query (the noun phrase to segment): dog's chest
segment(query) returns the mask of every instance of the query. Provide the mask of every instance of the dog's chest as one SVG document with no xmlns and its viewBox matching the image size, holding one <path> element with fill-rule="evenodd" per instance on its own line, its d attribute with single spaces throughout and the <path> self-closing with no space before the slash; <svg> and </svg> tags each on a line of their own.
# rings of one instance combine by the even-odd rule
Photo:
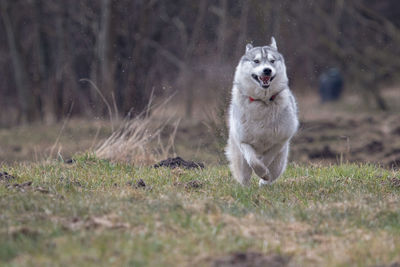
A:
<svg viewBox="0 0 400 267">
<path fill-rule="evenodd" d="M 293 135 L 290 125 L 291 121 L 290 114 L 284 108 L 283 110 L 278 106 L 272 104 L 268 106 L 261 102 L 255 102 L 237 108 L 241 109 L 237 114 L 238 126 L 241 138 L 244 142 L 249 143 L 257 147 L 264 148 L 271 146 L 278 143 L 283 143 Z"/>
</svg>

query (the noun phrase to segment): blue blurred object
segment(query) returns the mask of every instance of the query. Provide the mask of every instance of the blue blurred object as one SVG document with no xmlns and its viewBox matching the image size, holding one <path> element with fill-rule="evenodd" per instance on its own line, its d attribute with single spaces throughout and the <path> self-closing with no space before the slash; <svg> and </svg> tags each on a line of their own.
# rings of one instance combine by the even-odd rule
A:
<svg viewBox="0 0 400 267">
<path fill-rule="evenodd" d="M 321 74 L 319 78 L 319 92 L 322 102 L 335 101 L 339 99 L 342 92 L 343 86 L 343 78 L 338 68 L 330 68 L 330 69 Z"/>
</svg>

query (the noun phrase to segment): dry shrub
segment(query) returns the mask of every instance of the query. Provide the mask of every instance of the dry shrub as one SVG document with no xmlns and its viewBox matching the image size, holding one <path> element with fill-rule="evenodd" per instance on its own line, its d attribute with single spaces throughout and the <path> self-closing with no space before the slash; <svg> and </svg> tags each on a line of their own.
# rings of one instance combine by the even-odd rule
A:
<svg viewBox="0 0 400 267">
<path fill-rule="evenodd" d="M 170 99 L 170 98 L 165 101 L 156 107 L 152 106 L 152 100 L 151 98 L 146 110 L 134 118 L 125 119 L 121 124 L 120 128 L 112 133 L 105 141 L 101 142 L 95 152 L 97 157 L 113 161 L 130 163 L 136 165 L 146 165 L 151 164 L 163 158 L 163 159 L 173 154 L 175 137 L 180 119 L 173 121 L 173 116 L 166 120 L 157 117 L 153 114 L 160 114 L 160 111 Z M 166 126 L 173 124 L 173 130 L 169 135 L 167 140 L 161 138 L 161 134 Z"/>
</svg>

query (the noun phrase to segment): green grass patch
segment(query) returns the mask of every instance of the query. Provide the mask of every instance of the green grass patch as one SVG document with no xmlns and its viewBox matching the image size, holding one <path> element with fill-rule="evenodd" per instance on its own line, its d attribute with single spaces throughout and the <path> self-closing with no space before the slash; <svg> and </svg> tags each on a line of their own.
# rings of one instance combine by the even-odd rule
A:
<svg viewBox="0 0 400 267">
<path fill-rule="evenodd" d="M 210 167 L 203 170 L 192 170 L 140 167 L 108 162 L 87 154 L 76 157 L 76 163 L 69 165 L 59 162 L 36 164 L 2 165 L 0 171 L 6 171 L 17 178 L 13 182 L 0 181 L 0 264 L 13 266 L 70 265 L 124 265 L 141 266 L 178 265 L 210 265 L 214 259 L 233 252 L 254 251 L 266 254 L 275 253 L 290 257 L 292 263 L 301 265 L 308 264 L 328 266 L 347 265 L 368 265 L 387 264 L 400 260 L 397 253 L 400 249 L 400 189 L 389 179 L 400 176 L 398 172 L 383 169 L 372 165 L 306 166 L 290 165 L 282 178 L 272 185 L 264 188 L 258 188 L 256 178 L 250 187 L 242 187 L 232 180 L 227 166 Z M 138 185 L 139 178 L 145 182 L 145 187 Z M 31 186 L 22 184 L 31 180 Z"/>
</svg>

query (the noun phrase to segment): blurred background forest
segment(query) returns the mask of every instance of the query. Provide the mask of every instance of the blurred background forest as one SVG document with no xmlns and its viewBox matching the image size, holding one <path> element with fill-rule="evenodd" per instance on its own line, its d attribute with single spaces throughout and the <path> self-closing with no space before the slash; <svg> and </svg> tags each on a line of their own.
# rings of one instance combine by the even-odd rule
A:
<svg viewBox="0 0 400 267">
<path fill-rule="evenodd" d="M 293 90 L 298 93 L 316 92 L 318 76 L 330 67 L 338 67 L 343 74 L 347 90 L 357 91 L 369 104 L 384 110 L 389 108 L 381 94 L 381 89 L 397 82 L 400 68 L 400 2 L 396 0 L 375 1 L 371 0 L 346 1 L 342 0 L 327 1 L 313 0 L 252 1 L 204 0 L 200 1 L 130 0 L 74 0 L 68 1 L 46 0 L 0 0 L 0 126 L 36 121 L 54 122 L 68 116 L 106 116 L 108 111 L 103 98 L 123 117 L 130 111 L 137 114 L 145 107 L 152 90 L 159 96 L 164 97 L 177 92 L 176 98 L 184 107 L 185 115 L 191 117 L 194 105 L 218 98 L 217 94 L 222 91 L 229 91 L 234 69 L 248 41 L 260 46 L 268 43 L 271 35 L 276 37 L 280 51 L 285 55 Z"/>
<path fill-rule="evenodd" d="M 211 162 L 222 159 L 226 135 L 224 112 L 229 99 L 234 71 L 247 43 L 258 45 L 269 44 L 271 35 L 276 38 L 279 50 L 285 57 L 292 90 L 296 96 L 300 107 L 301 129 L 293 142 L 292 159 L 299 162 L 325 159 L 335 163 L 339 160 L 380 162 L 387 166 L 400 165 L 400 120 L 398 116 L 400 95 L 399 87 L 400 55 L 400 2 L 396 0 L 323 0 L 283 0 L 279 1 L 239 0 L 166 1 L 162 0 L 0 0 L 0 144 L 0 161 L 40 158 L 37 154 L 55 155 L 59 144 L 64 144 L 63 151 L 70 155 L 96 145 L 96 138 L 106 137 L 112 130 L 107 120 L 116 121 L 126 117 L 133 118 L 145 109 L 154 93 L 156 104 L 173 95 L 168 107 L 160 112 L 159 120 L 166 121 L 173 116 L 183 118 L 177 131 L 175 122 L 164 128 L 174 135 L 176 154 Z M 340 101 L 333 103 L 321 103 L 318 94 L 320 75 L 336 67 L 344 78 L 344 93 Z M 65 126 L 65 118 L 76 120 Z M 172 141 L 167 132 L 164 137 Z"/>
</svg>

